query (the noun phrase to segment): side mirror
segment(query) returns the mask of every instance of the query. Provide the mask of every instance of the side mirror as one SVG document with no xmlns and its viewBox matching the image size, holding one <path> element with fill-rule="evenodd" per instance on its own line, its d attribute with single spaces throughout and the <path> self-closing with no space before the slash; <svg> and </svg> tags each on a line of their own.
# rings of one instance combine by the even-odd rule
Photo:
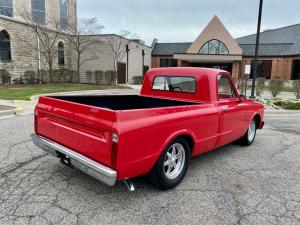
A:
<svg viewBox="0 0 300 225">
<path fill-rule="evenodd" d="M 239 102 L 241 102 L 247 99 L 245 95 L 240 95 L 239 98 Z"/>
</svg>

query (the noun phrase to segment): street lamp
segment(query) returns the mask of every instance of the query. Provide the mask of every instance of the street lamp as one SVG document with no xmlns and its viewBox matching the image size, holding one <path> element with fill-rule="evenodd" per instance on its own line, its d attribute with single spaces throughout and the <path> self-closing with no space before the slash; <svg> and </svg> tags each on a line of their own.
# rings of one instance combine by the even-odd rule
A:
<svg viewBox="0 0 300 225">
<path fill-rule="evenodd" d="M 251 94 L 250 98 L 255 98 L 255 89 L 258 65 L 258 54 L 260 39 L 260 34 L 261 22 L 262 12 L 263 4 L 263 0 L 260 0 L 259 11 L 258 19 L 257 30 L 256 39 L 255 52 L 255 56 L 253 72 L 252 81 L 252 87 Z"/>
</svg>

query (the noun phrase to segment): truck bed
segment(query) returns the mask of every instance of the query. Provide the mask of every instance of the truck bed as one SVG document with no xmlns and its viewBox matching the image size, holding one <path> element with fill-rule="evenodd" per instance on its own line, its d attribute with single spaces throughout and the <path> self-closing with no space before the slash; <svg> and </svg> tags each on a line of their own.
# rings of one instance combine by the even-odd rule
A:
<svg viewBox="0 0 300 225">
<path fill-rule="evenodd" d="M 86 105 L 113 110 L 124 110 L 143 109 L 152 108 L 169 107 L 176 106 L 193 105 L 198 103 L 196 103 L 181 101 L 162 99 L 156 98 L 146 97 L 138 95 L 113 95 L 109 96 L 54 96 L 50 97 L 53 98 L 65 101 Z"/>
</svg>

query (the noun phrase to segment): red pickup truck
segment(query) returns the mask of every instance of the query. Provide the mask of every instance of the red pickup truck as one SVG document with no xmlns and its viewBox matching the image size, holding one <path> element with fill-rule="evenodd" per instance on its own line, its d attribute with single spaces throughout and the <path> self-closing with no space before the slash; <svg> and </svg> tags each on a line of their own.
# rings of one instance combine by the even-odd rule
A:
<svg viewBox="0 0 300 225">
<path fill-rule="evenodd" d="M 225 145 L 234 141 L 238 141 L 243 145 L 251 145 L 255 138 L 256 130 L 262 128 L 264 124 L 263 120 L 264 106 L 239 95 L 230 74 L 226 71 L 202 68 L 161 68 L 150 70 L 145 77 L 140 95 L 80 96 L 56 96 L 40 97 L 35 112 L 35 132 L 32 136 L 33 142 L 40 148 L 57 156 L 62 163 L 72 168 L 77 168 L 108 185 L 113 186 L 116 181 L 124 181 L 131 186 L 130 179 L 139 176 L 147 174 L 153 184 L 162 189 L 169 189 L 174 187 L 182 181 L 188 169 L 190 158 Z"/>
</svg>

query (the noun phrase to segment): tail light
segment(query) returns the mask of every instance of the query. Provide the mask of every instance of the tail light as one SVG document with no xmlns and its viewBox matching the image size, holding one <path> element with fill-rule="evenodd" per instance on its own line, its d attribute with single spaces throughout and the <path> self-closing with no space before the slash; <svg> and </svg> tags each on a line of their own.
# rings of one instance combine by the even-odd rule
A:
<svg viewBox="0 0 300 225">
<path fill-rule="evenodd" d="M 117 156 L 118 143 L 119 139 L 118 135 L 115 133 L 113 133 L 112 136 L 112 147 L 111 160 L 111 164 L 113 168 L 116 168 Z"/>
<path fill-rule="evenodd" d="M 38 114 L 37 109 L 35 109 L 34 116 L 34 127 L 35 133 L 37 133 L 37 129 L 38 119 Z"/>
</svg>

